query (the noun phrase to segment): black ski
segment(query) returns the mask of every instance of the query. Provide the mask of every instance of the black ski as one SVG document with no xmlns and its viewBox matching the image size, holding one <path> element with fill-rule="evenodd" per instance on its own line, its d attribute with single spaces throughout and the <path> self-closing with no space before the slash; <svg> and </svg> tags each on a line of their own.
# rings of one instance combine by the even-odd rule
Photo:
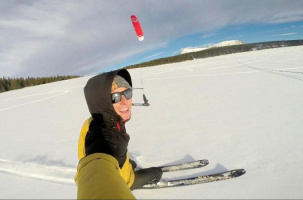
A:
<svg viewBox="0 0 303 200">
<path fill-rule="evenodd" d="M 165 166 L 159 167 L 163 172 L 167 172 L 183 170 L 198 168 L 203 167 L 209 164 L 209 161 L 205 159 L 203 160 L 198 160 L 190 162 L 185 162 L 180 164 L 174 165 Z"/>
<path fill-rule="evenodd" d="M 150 106 L 150 104 L 148 103 L 132 103 L 133 106 Z"/>
<path fill-rule="evenodd" d="M 217 181 L 225 180 L 235 178 L 241 176 L 246 173 L 244 169 L 236 169 L 234 170 L 226 171 L 224 172 L 207 175 L 194 177 L 176 180 L 167 180 L 169 181 L 162 180 L 156 183 L 148 184 L 144 185 L 143 188 L 148 189 L 152 189 L 163 188 L 181 186 L 190 185 L 199 184 Z"/>
</svg>

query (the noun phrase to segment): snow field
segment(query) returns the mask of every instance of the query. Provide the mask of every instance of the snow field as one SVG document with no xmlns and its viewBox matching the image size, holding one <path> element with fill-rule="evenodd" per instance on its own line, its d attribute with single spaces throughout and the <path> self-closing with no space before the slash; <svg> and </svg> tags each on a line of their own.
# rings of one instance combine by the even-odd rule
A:
<svg viewBox="0 0 303 200">
<path fill-rule="evenodd" d="M 178 199 L 225 198 L 229 199 L 240 198 L 303 198 L 302 186 L 303 166 L 302 154 L 303 108 L 303 67 L 302 46 L 298 46 L 241 53 L 152 67 L 129 70 L 133 79 L 133 87 L 138 88 L 144 86 L 144 92 L 151 106 L 147 107 L 133 107 L 131 121 L 126 124 L 127 131 L 130 135 L 129 151 L 132 159 L 141 167 L 147 167 L 178 163 L 198 159 L 208 159 L 210 163 L 205 168 L 179 172 L 164 173 L 164 179 L 175 177 L 181 178 L 233 169 L 242 168 L 246 169 L 246 174 L 236 179 L 192 186 L 154 190 L 134 190 L 134 195 L 139 199 Z M 75 79 L 37 86 L 0 94 L 0 132 L 1 136 L 0 149 L 0 177 L 5 183 L 0 186 L 0 198 L 76 198 L 76 187 L 72 179 L 78 162 L 77 149 L 79 133 L 84 121 L 89 115 L 83 93 L 83 88 L 90 77 L 84 77 Z M 142 102 L 142 90 L 134 90 L 133 102 Z"/>
</svg>

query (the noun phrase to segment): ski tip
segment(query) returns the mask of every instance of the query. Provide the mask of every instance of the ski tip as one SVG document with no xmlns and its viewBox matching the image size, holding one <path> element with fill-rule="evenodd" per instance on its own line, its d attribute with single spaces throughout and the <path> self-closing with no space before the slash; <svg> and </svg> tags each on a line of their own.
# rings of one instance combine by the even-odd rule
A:
<svg viewBox="0 0 303 200">
<path fill-rule="evenodd" d="M 210 164 L 208 163 L 210 162 L 206 159 L 202 160 L 200 160 L 200 163 L 206 165 Z"/>
<path fill-rule="evenodd" d="M 246 172 L 244 169 L 234 169 L 236 170 L 232 170 L 231 173 L 231 177 L 234 177 L 232 178 L 237 177 L 244 175 Z"/>
</svg>

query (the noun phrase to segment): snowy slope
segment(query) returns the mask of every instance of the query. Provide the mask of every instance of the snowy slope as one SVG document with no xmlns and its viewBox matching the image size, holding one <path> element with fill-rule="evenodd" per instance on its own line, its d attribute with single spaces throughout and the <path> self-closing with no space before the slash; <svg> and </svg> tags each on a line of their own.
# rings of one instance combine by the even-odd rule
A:
<svg viewBox="0 0 303 200">
<path fill-rule="evenodd" d="M 180 54 L 188 53 L 193 52 L 209 49 L 209 48 L 220 47 L 236 45 L 245 44 L 245 43 L 239 40 L 230 40 L 228 41 L 224 41 L 217 44 L 211 45 L 206 47 L 202 47 L 188 48 L 184 48 L 181 52 Z"/>
<path fill-rule="evenodd" d="M 303 149 L 302 137 L 303 127 L 303 91 L 303 46 L 248 52 L 196 60 L 162 66 L 129 70 L 133 78 L 134 87 L 141 87 L 141 78 L 144 85 L 144 91 L 151 105 L 150 107 L 133 107 L 132 119 L 126 126 L 131 138 L 129 145 L 130 156 L 142 167 L 148 167 L 176 163 L 198 159 L 207 159 L 211 162 L 206 168 L 180 172 L 165 173 L 164 178 L 177 177 L 181 178 L 199 174 L 218 172 L 228 169 L 244 168 L 247 172 L 244 176 L 231 180 L 191 186 L 154 190 L 135 190 L 134 195 L 140 199 L 169 198 L 173 199 L 230 198 L 303 198 L 303 161 L 302 157 Z M 4 184 L 0 184 L 0 198 L 76 198 L 76 187 L 72 180 L 77 167 L 77 144 L 80 129 L 84 121 L 89 115 L 83 93 L 83 88 L 90 76 L 76 79 L 22 89 L 0 94 L 0 135 L 0 178 Z M 135 89 L 134 102 L 142 102 L 142 91 Z"/>
</svg>

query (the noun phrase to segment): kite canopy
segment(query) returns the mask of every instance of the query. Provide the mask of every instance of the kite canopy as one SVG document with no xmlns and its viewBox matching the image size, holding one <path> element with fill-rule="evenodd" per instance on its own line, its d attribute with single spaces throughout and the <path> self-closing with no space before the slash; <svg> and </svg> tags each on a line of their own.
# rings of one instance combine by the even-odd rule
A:
<svg viewBox="0 0 303 200">
<path fill-rule="evenodd" d="M 137 36 L 139 41 L 143 41 L 144 40 L 144 36 L 143 31 L 141 25 L 139 21 L 135 15 L 131 15 L 131 20 Z"/>
</svg>

